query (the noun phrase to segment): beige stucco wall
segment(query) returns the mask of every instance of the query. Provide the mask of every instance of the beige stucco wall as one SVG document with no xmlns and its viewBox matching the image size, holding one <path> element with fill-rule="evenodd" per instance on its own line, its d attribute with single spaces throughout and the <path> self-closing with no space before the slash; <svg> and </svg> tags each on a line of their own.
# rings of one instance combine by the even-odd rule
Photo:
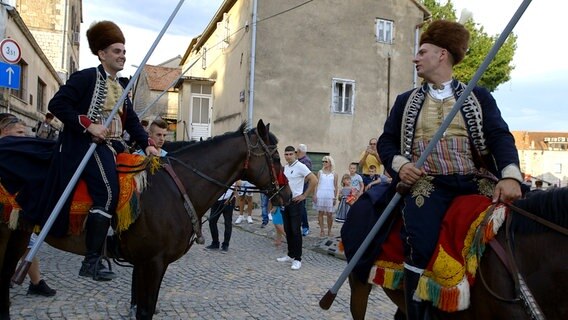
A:
<svg viewBox="0 0 568 320">
<path fill-rule="evenodd" d="M 279 137 L 281 150 L 286 145 L 308 144 L 309 152 L 329 153 L 335 158 L 338 172 L 345 172 L 350 161 L 358 161 L 360 153 L 366 146 L 369 138 L 379 136 L 389 108 L 398 94 L 409 89 L 413 86 L 414 65 L 410 62 L 414 54 L 415 26 L 423 21 L 424 13 L 413 1 L 377 0 L 360 0 L 356 2 L 333 0 L 315 1 L 283 14 L 263 20 L 304 2 L 300 0 L 287 1 L 265 0 L 258 2 L 258 27 L 257 31 L 253 125 L 260 119 L 271 123 L 271 131 Z M 232 37 L 228 48 L 223 50 L 211 46 L 220 40 L 213 34 L 206 43 L 208 68 L 201 70 L 201 62 L 197 62 L 188 75 L 193 76 L 214 79 L 212 135 L 236 129 L 240 122 L 247 119 L 250 58 L 250 29 L 243 28 L 251 16 L 253 0 L 239 0 L 229 12 L 231 30 L 243 29 Z M 354 115 L 331 113 L 332 78 L 355 80 L 356 89 Z M 390 45 L 377 43 L 375 27 L 376 17 L 394 21 L 394 43 Z M 188 119 L 189 87 L 184 85 L 181 94 L 181 119 Z M 200 53 L 195 53 L 186 60 L 184 68 L 198 58 Z M 240 90 L 245 90 L 246 102 L 239 102 Z M 389 56 L 391 65 L 390 80 L 387 75 Z"/>
<path fill-rule="evenodd" d="M 78 39 L 73 32 L 80 32 L 81 14 L 82 7 L 81 0 L 16 0 L 16 7 L 23 19 L 55 69 L 60 72 L 63 80 L 66 80 L 74 70 L 70 70 L 70 59 L 74 60 L 75 68 L 79 66 L 79 43 L 73 40 Z M 72 17 L 72 8 L 74 8 L 75 16 Z"/>
<path fill-rule="evenodd" d="M 354 2 L 336 0 L 314 1 L 290 13 L 263 22 L 258 26 L 255 103 L 254 119 L 262 118 L 272 123 L 271 130 L 279 136 L 282 146 L 307 143 L 309 152 L 329 153 L 336 161 L 337 172 L 346 172 L 350 161 L 358 161 L 360 153 L 366 146 L 369 138 L 378 136 L 382 131 L 382 127 L 387 115 L 387 106 L 391 105 L 397 93 L 407 90 L 412 86 L 413 66 L 410 60 L 413 55 L 414 27 L 423 20 L 423 13 L 410 1 L 389 1 L 361 0 Z M 353 115 L 331 113 L 332 78 L 355 80 L 355 106 Z M 377 43 L 375 29 L 375 18 L 393 20 L 395 25 L 394 44 L 390 45 Z M 259 6 L 259 18 L 266 17 L 282 11 L 302 1 L 260 1 Z M 387 64 L 389 53 L 391 57 L 390 101 L 387 101 Z"/>
<path fill-rule="evenodd" d="M 564 187 L 568 185 L 568 151 L 537 150 L 518 150 L 521 166 L 521 171 L 530 173 L 535 178 L 542 178 L 548 182 Z M 556 177 L 556 179 L 550 179 L 547 174 L 552 175 Z M 558 173 L 556 170 L 560 164 L 561 169 Z"/>
</svg>

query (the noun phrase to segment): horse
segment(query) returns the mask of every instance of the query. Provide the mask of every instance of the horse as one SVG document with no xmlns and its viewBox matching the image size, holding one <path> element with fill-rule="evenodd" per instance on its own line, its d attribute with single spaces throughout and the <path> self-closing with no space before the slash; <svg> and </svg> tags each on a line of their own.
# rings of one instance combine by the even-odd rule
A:
<svg viewBox="0 0 568 320">
<path fill-rule="evenodd" d="M 568 188 L 564 187 L 536 193 L 532 196 L 515 201 L 510 208 L 510 226 L 508 231 L 499 231 L 495 238 L 504 249 L 509 246 L 514 263 L 544 315 L 540 318 L 533 316 L 516 288 L 519 284 L 505 266 L 493 246 L 487 246 L 480 261 L 475 280 L 470 292 L 470 305 L 468 309 L 456 312 L 444 312 L 435 308 L 430 308 L 434 319 L 460 319 L 464 320 L 477 319 L 568 319 L 568 244 L 566 234 L 562 234 L 568 226 Z M 373 285 L 363 282 L 352 273 L 348 276 L 351 292 L 350 312 L 354 320 L 364 319 L 368 301 Z M 399 320 L 406 319 L 405 310 L 404 294 L 402 290 L 394 290 L 382 288 L 398 309 L 393 319 Z M 560 232 L 538 222 L 539 218 L 565 229 Z M 521 215 L 522 211 L 534 214 L 537 218 Z"/>
<path fill-rule="evenodd" d="M 180 189 L 170 174 L 162 168 L 153 173 L 147 171 L 148 187 L 140 195 L 140 215 L 126 231 L 121 232 L 117 238 L 120 256 L 133 266 L 131 289 L 131 307 L 136 306 L 136 319 L 151 319 L 156 311 L 156 305 L 162 280 L 169 264 L 179 259 L 189 250 L 200 230 L 202 217 L 218 198 L 225 191 L 238 179 L 244 179 L 256 185 L 260 190 L 268 195 L 274 205 L 282 205 L 291 198 L 291 192 L 283 176 L 283 172 L 277 147 L 277 139 L 269 130 L 269 125 L 260 120 L 255 129 L 247 130 L 245 122 L 237 130 L 199 142 L 186 143 L 160 161 L 169 164 L 183 186 L 198 218 L 197 227 L 193 225 Z M 31 229 L 22 227 L 15 230 L 9 229 L 6 224 L 0 224 L 0 260 L 2 267 L 0 275 L 0 319 L 9 319 L 9 284 L 17 263 L 24 251 L 28 242 Z M 69 236 L 57 238 L 48 235 L 45 240 L 55 248 L 77 254 L 85 254 L 84 236 Z"/>
</svg>

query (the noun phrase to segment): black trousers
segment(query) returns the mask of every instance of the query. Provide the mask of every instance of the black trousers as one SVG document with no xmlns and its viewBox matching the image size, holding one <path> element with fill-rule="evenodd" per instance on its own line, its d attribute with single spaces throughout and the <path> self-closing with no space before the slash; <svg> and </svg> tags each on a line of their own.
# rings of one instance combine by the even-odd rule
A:
<svg viewBox="0 0 568 320">
<path fill-rule="evenodd" d="M 225 200 L 219 200 L 214 203 L 212 207 L 209 220 L 209 224 L 212 240 L 212 244 L 219 245 L 219 233 L 217 225 L 219 219 L 222 214 L 224 218 L 224 236 L 223 245 L 228 246 L 229 244 L 232 232 L 232 217 L 234 206 L 231 204 L 225 204 Z"/>
<path fill-rule="evenodd" d="M 108 214 L 114 214 L 117 204 L 119 193 L 119 188 L 118 175 L 116 171 L 116 165 L 114 153 L 106 144 L 99 144 L 96 148 L 92 156 L 89 160 L 81 176 L 85 181 L 87 185 L 88 191 L 93 201 L 93 207 L 103 208 Z"/>
<path fill-rule="evenodd" d="M 302 251 L 302 235 L 301 231 L 302 213 L 301 209 L 304 205 L 305 201 L 301 201 L 296 203 L 292 202 L 292 203 L 285 207 L 285 210 L 283 214 L 283 223 L 284 229 L 286 233 L 286 238 L 288 245 L 288 256 L 296 260 L 301 261 Z"/>
</svg>

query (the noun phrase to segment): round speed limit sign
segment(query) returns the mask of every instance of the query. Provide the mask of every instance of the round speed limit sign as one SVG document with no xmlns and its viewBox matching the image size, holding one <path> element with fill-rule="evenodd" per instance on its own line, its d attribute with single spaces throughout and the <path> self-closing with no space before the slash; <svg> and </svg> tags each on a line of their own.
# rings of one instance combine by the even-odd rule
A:
<svg viewBox="0 0 568 320">
<path fill-rule="evenodd" d="M 17 42 L 12 39 L 7 38 L 7 39 L 2 40 L 0 43 L 0 52 L 1 56 L 6 62 L 11 64 L 15 64 L 19 62 L 21 58 L 21 50 Z"/>
</svg>

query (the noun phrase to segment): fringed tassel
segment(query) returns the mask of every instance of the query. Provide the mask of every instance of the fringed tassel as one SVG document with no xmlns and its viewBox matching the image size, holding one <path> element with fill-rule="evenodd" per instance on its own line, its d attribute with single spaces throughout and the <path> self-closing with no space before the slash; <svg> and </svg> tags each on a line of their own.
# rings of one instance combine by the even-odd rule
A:
<svg viewBox="0 0 568 320">
<path fill-rule="evenodd" d="M 483 240 L 485 244 L 497 235 L 498 231 L 504 222 L 507 214 L 507 208 L 503 205 L 498 205 L 494 210 L 490 218 L 489 219 L 488 224 L 485 231 Z"/>
<path fill-rule="evenodd" d="M 385 268 L 380 266 L 374 265 L 369 274 L 368 283 L 378 285 L 388 289 L 396 290 L 401 288 L 403 277 L 403 273 L 402 269 Z"/>
<path fill-rule="evenodd" d="M 134 175 L 134 181 L 136 189 L 136 190 L 138 193 L 139 194 L 143 192 L 147 186 L 147 173 L 146 171 L 142 171 Z"/>
<path fill-rule="evenodd" d="M 155 174 L 155 172 L 161 168 L 160 157 L 152 156 L 150 158 L 150 163 L 149 165 L 151 174 Z"/>
<path fill-rule="evenodd" d="M 131 224 L 138 218 L 140 210 L 139 205 L 139 198 L 137 195 L 133 194 L 127 204 L 117 210 L 117 223 L 116 232 L 119 233 L 128 229 Z"/>
<path fill-rule="evenodd" d="M 452 312 L 464 310 L 468 308 L 470 303 L 470 286 L 467 277 L 464 277 L 456 286 L 450 287 L 443 287 L 428 277 L 423 275 L 420 279 L 415 295 L 419 298 L 423 300 L 431 301 L 435 307 L 447 312 Z"/>
<path fill-rule="evenodd" d="M 19 219 L 20 209 L 13 208 L 10 214 L 9 222 L 8 225 L 9 229 L 14 230 L 18 227 L 18 223 Z"/>
</svg>

